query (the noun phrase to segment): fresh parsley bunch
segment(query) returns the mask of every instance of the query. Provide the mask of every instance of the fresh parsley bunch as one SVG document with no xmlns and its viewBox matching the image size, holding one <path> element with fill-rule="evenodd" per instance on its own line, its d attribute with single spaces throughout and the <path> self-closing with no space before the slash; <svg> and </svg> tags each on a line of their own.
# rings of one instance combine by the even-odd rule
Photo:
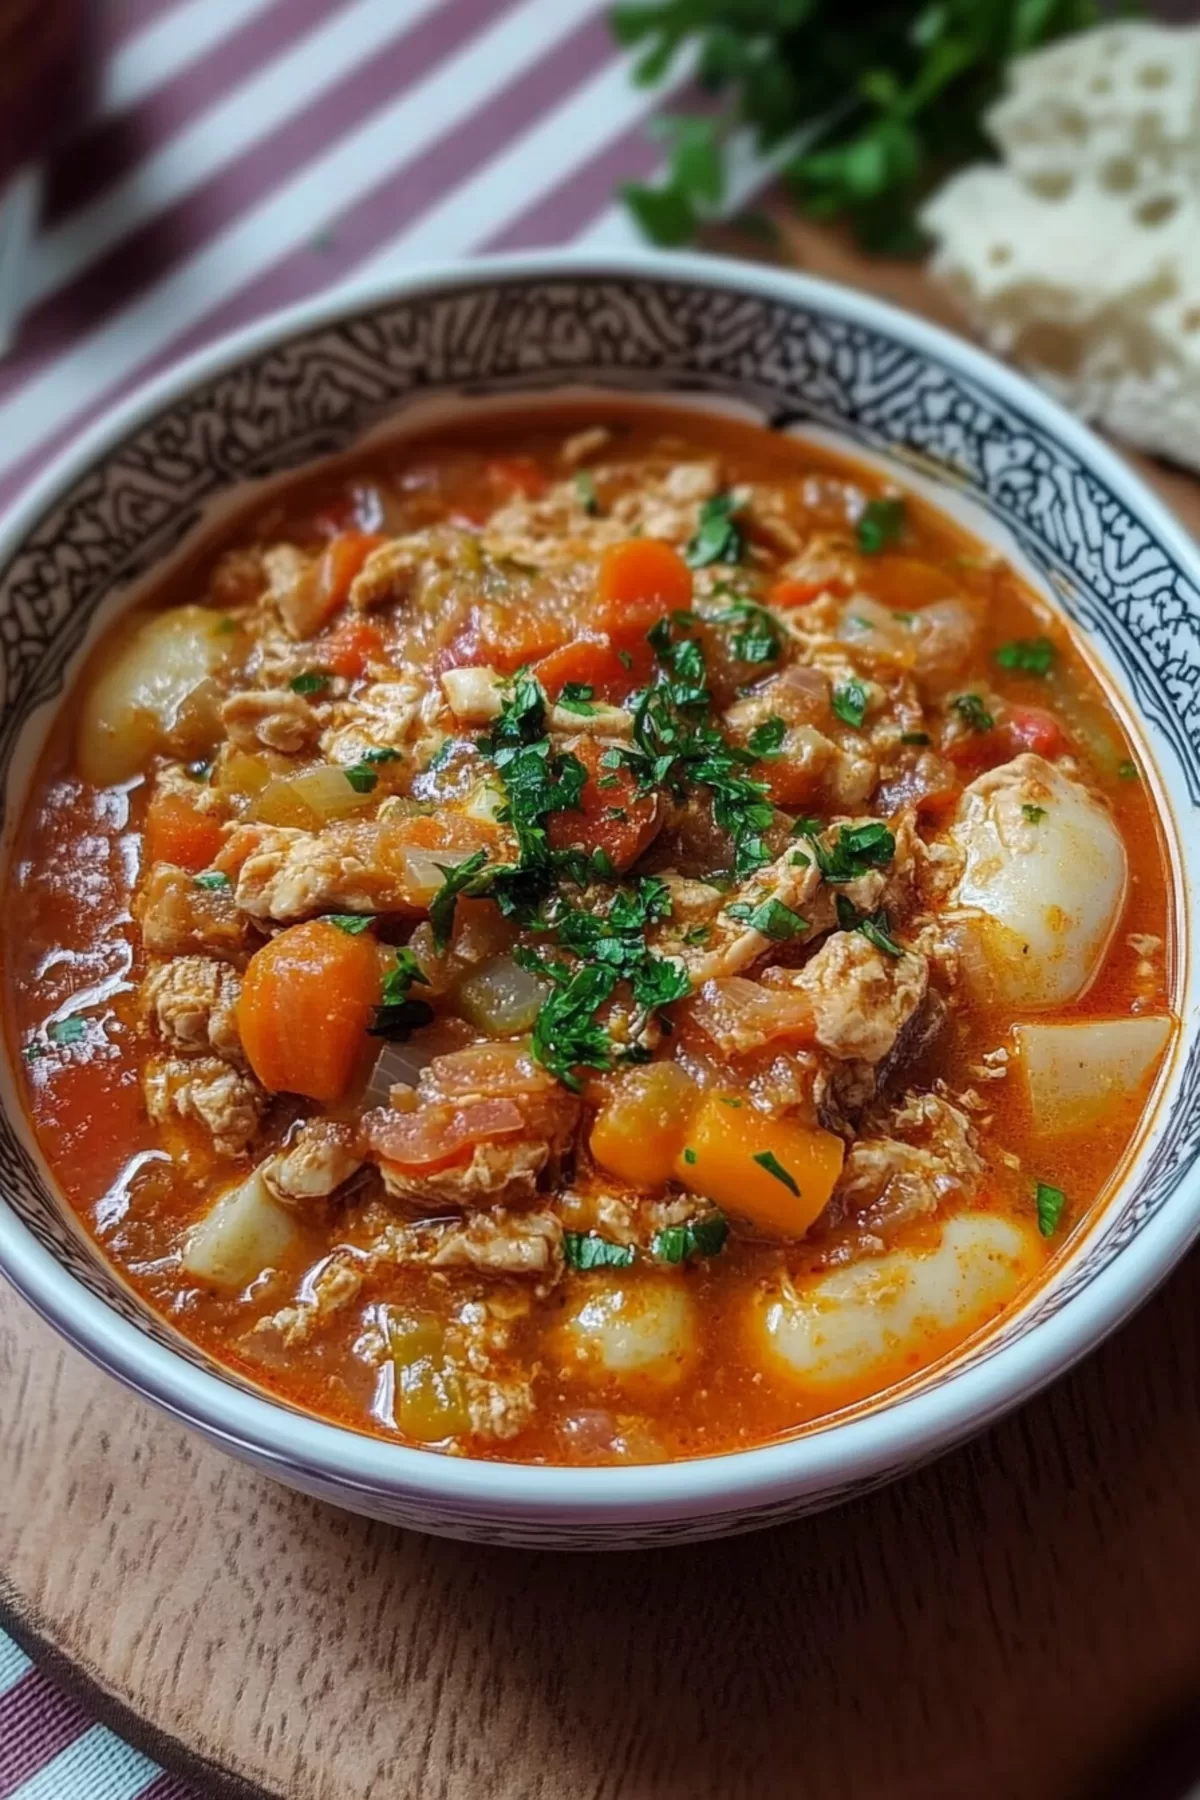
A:
<svg viewBox="0 0 1200 1800">
<path fill-rule="evenodd" d="M 696 45 L 700 83 L 725 103 L 714 115 L 669 118 L 659 122 L 669 145 L 669 170 L 663 186 L 628 186 L 624 194 L 644 232 L 656 243 L 673 246 L 691 240 L 702 220 L 719 213 L 725 198 L 725 147 L 731 129 L 748 127 L 759 153 L 785 150 L 782 177 L 802 208 L 817 219 L 848 218 L 866 247 L 897 254 L 920 247 L 915 208 L 932 184 L 963 163 L 990 154 L 981 116 L 1001 90 L 1005 65 L 1013 57 L 1096 23 L 1106 14 L 1096 0 L 933 0 L 919 7 L 875 0 L 633 0 L 614 9 L 611 20 L 617 41 L 640 52 L 634 79 L 647 86 L 661 80 L 683 46 Z"/>
</svg>

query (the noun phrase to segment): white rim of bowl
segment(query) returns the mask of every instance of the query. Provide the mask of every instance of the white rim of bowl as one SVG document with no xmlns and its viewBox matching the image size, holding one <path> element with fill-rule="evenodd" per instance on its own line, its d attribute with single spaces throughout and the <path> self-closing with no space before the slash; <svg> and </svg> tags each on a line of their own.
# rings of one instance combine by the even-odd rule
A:
<svg viewBox="0 0 1200 1800">
<path fill-rule="evenodd" d="M 547 1524 L 634 1524 L 722 1515 L 761 1505 L 889 1478 L 974 1434 L 1064 1372 L 1130 1315 L 1168 1275 L 1200 1230 L 1200 1174 L 1197 1169 L 1128 1246 L 1055 1313 L 972 1368 L 948 1369 L 942 1381 L 846 1421 L 750 1449 L 668 1463 L 596 1468 L 484 1461 L 409 1448 L 310 1416 L 195 1367 L 145 1335 L 74 1279 L 4 1204 L 0 1204 L 0 1269 L 35 1310 L 78 1350 L 166 1413 L 251 1458 L 358 1494 L 426 1506 L 432 1519 L 447 1506 L 497 1522 L 500 1515 Z M 571 250 L 503 256 L 422 268 L 377 284 L 344 283 L 335 292 L 278 312 L 203 349 L 137 390 L 52 463 L 0 525 L 0 570 L 5 569 L 33 526 L 80 476 L 148 419 L 197 385 L 276 345 L 370 310 L 455 288 L 561 278 L 671 280 L 798 303 L 883 333 L 974 380 L 1039 424 L 1112 489 L 1200 588 L 1200 553 L 1167 509 L 1120 458 L 1054 400 L 965 340 L 869 295 L 800 274 L 707 256 L 636 253 L 602 257 Z"/>
</svg>

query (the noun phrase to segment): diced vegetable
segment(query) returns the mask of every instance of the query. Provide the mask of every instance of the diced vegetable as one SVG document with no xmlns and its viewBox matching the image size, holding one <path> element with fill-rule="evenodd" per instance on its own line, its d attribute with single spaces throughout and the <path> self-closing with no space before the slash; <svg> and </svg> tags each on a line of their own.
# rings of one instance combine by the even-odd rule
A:
<svg viewBox="0 0 1200 1800">
<path fill-rule="evenodd" d="M 824 1130 L 766 1116 L 737 1095 L 707 1093 L 690 1126 L 686 1146 L 676 1160 L 675 1178 L 731 1215 L 745 1219 L 770 1236 L 801 1238 L 826 1206 L 843 1164 L 843 1140 Z"/>
<path fill-rule="evenodd" d="M 382 659 L 385 653 L 385 640 L 379 627 L 367 619 L 347 619 L 314 645 L 314 655 L 322 668 L 348 679 L 362 678 L 371 662 Z"/>
<path fill-rule="evenodd" d="M 204 869 L 218 853 L 224 840 L 220 819 L 203 811 L 185 796 L 170 790 L 158 790 L 147 809 L 144 844 L 146 862 L 167 862 L 193 872 Z"/>
<path fill-rule="evenodd" d="M 280 612 L 290 633 L 300 639 L 312 637 L 346 601 L 352 583 L 371 553 L 388 541 L 384 536 L 356 531 L 339 533 L 329 542 L 318 561 L 279 596 Z"/>
<path fill-rule="evenodd" d="M 786 611 L 808 605 L 823 593 L 830 590 L 832 585 L 829 581 L 812 579 L 807 580 L 786 578 L 774 583 L 767 596 L 769 605 L 774 609 Z"/>
<path fill-rule="evenodd" d="M 559 1328 L 564 1374 L 602 1382 L 614 1379 L 624 1387 L 658 1392 L 679 1384 L 692 1365 L 699 1349 L 695 1305 L 678 1276 L 618 1274 L 589 1274 Z"/>
<path fill-rule="evenodd" d="M 366 1124 L 367 1138 L 372 1150 L 384 1161 L 404 1170 L 428 1174 L 469 1161 L 477 1143 L 516 1136 L 526 1129 L 526 1116 L 516 1101 L 506 1096 L 492 1099 L 465 1100 L 460 1104 L 425 1104 L 409 1112 L 395 1111 L 370 1117 Z"/>
<path fill-rule="evenodd" d="M 1036 707 L 1013 707 L 1008 710 L 1001 728 L 1011 744 L 1013 753 L 1028 751 L 1046 757 L 1058 756 L 1068 748 L 1068 741 L 1063 727 L 1053 714 Z"/>
<path fill-rule="evenodd" d="M 572 753 L 588 772 L 578 809 L 553 813 L 549 818 L 547 836 L 552 849 L 577 848 L 591 854 L 601 853 L 618 873 L 629 868 L 653 840 L 662 814 L 654 794 L 638 795 L 636 778 L 624 764 L 612 769 L 605 764 L 608 748 L 594 739 L 585 739 L 572 744 Z"/>
<path fill-rule="evenodd" d="M 446 1354 L 444 1324 L 431 1313 L 389 1314 L 387 1329 L 395 1376 L 394 1417 L 399 1431 L 416 1442 L 430 1443 L 467 1432 L 471 1423 L 460 1374 Z"/>
<path fill-rule="evenodd" d="M 191 1277 L 227 1292 L 241 1290 L 266 1269 L 280 1264 L 300 1238 L 295 1217 L 271 1195 L 260 1166 L 236 1186 L 224 1192 L 201 1221 L 190 1232 L 183 1252 L 182 1267 Z"/>
<path fill-rule="evenodd" d="M 617 705 L 649 678 L 653 657 L 649 645 L 644 643 L 622 654 L 607 636 L 599 637 L 581 637 L 553 652 L 535 665 L 533 672 L 551 702 L 556 702 L 569 684 L 591 687 L 595 700 Z"/>
<path fill-rule="evenodd" d="M 1146 1094 L 1150 1078 L 1170 1038 L 1174 1022 L 1167 1016 L 1129 1016 L 1120 1018 L 1054 1022 L 1028 1022 L 1016 1025 L 1014 1034 L 1027 1087 L 1034 1129 L 1041 1135 L 1071 1135 L 1091 1130 L 1113 1111 L 1115 1105 Z"/>
<path fill-rule="evenodd" d="M 875 1373 L 875 1380 L 898 1379 L 998 1312 L 1039 1269 L 1045 1254 L 1034 1229 L 991 1214 L 967 1213 L 949 1219 L 936 1249 L 896 1251 L 818 1276 L 797 1279 L 754 1296 L 749 1319 L 754 1358 L 810 1388 L 825 1390 Z"/>
<path fill-rule="evenodd" d="M 373 804 L 375 783 L 355 785 L 341 766 L 324 763 L 298 773 L 273 777 L 252 799 L 247 815 L 251 820 L 269 825 L 315 831 L 330 821 L 345 817 Z"/>
<path fill-rule="evenodd" d="M 489 480 L 506 498 L 516 496 L 530 500 L 537 500 L 546 491 L 546 478 L 533 459 L 527 456 L 516 455 L 493 458 L 488 462 L 486 474 Z"/>
<path fill-rule="evenodd" d="M 272 778 L 272 765 L 265 757 L 234 749 L 227 748 L 216 764 L 213 781 L 220 792 L 245 800 L 261 792 Z"/>
<path fill-rule="evenodd" d="M 324 1102 L 337 1101 L 347 1089 L 371 1046 L 369 1028 L 382 991 L 381 952 L 370 934 L 350 935 L 321 919 L 289 927 L 256 952 L 246 969 L 237 1013 L 243 1047 L 255 1075 L 269 1091 L 296 1093 Z"/>
<path fill-rule="evenodd" d="M 186 759 L 210 752 L 219 741 L 219 694 L 212 677 L 241 658 L 245 638 L 228 617 L 212 609 L 188 605 L 142 619 L 108 647 L 82 691 L 76 744 L 79 770 L 84 779 L 102 786 L 125 781 L 145 767 L 153 755 L 164 750 Z"/>
<path fill-rule="evenodd" d="M 601 559 L 597 587 L 601 628 L 618 647 L 637 644 L 656 620 L 676 610 L 690 608 L 693 592 L 692 574 L 682 557 L 670 545 L 652 538 L 625 540 L 606 549 Z"/>
<path fill-rule="evenodd" d="M 599 1166 L 641 1188 L 658 1189 L 670 1180 L 683 1147 L 690 1121 L 700 1096 L 696 1085 L 676 1062 L 666 1061 L 628 1070 L 613 1079 L 592 1131 L 589 1150 Z"/>
<path fill-rule="evenodd" d="M 456 989 L 457 1008 L 467 1020 L 492 1036 L 507 1037 L 531 1030 L 538 1013 L 550 990 L 550 984 L 505 954 L 488 960 L 461 979 Z"/>
</svg>

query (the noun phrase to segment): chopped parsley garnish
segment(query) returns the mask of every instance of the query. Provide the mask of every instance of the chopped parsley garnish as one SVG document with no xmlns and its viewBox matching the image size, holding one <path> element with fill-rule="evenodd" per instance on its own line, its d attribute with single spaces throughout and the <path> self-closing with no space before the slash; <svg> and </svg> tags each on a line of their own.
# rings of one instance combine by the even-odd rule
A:
<svg viewBox="0 0 1200 1800">
<path fill-rule="evenodd" d="M 586 1272 L 596 1268 L 615 1267 L 626 1267 L 634 1261 L 636 1252 L 633 1246 L 620 1244 L 593 1233 L 563 1232 L 564 1259 L 568 1267 L 581 1272 Z"/>
<path fill-rule="evenodd" d="M 856 678 L 833 689 L 831 701 L 833 711 L 843 722 L 855 729 L 861 729 L 865 716 L 868 698 L 865 686 Z"/>
<path fill-rule="evenodd" d="M 914 731 L 901 734 L 900 743 L 913 746 L 927 746 L 932 742 L 929 734 L 923 731 Z"/>
<path fill-rule="evenodd" d="M 361 760 L 368 765 L 372 766 L 390 763 L 401 759 L 401 752 L 393 747 L 384 746 L 370 748 L 365 751 Z"/>
<path fill-rule="evenodd" d="M 1119 764 L 1117 772 L 1119 777 L 1124 780 L 1139 780 L 1139 772 L 1137 766 L 1133 761 L 1126 759 Z"/>
<path fill-rule="evenodd" d="M 880 909 L 873 913 L 860 915 L 844 895 L 837 895 L 836 908 L 839 927 L 844 931 L 858 931 L 876 948 L 890 957 L 897 958 L 903 954 L 903 947 L 892 937 L 889 916 L 885 909 Z"/>
<path fill-rule="evenodd" d="M 1031 674 L 1040 677 L 1047 675 L 1054 663 L 1056 654 L 1054 644 L 1045 635 L 1033 638 L 1012 640 L 1000 646 L 995 653 L 995 659 L 998 665 L 1006 670 Z"/>
<path fill-rule="evenodd" d="M 185 765 L 184 772 L 190 779 L 198 783 L 206 784 L 210 783 L 213 771 L 213 763 L 209 761 L 194 761 Z"/>
<path fill-rule="evenodd" d="M 452 737 L 447 737 L 429 759 L 424 768 L 423 773 L 435 772 L 441 770 L 447 764 L 454 752 L 457 740 Z"/>
<path fill-rule="evenodd" d="M 781 653 L 781 636 L 779 626 L 769 610 L 744 597 L 736 595 L 731 604 L 713 617 L 715 622 L 727 623 L 735 627 L 732 634 L 731 646 L 734 657 L 745 664 L 760 665 L 777 661 Z"/>
<path fill-rule="evenodd" d="M 330 679 L 328 674 L 318 669 L 301 673 L 292 678 L 289 684 L 292 691 L 300 695 L 308 695 L 318 693 L 328 687 Z"/>
<path fill-rule="evenodd" d="M 836 884 L 854 881 L 870 869 L 885 866 L 893 860 L 895 852 L 895 837 L 888 827 L 879 821 L 868 821 L 856 826 L 843 826 L 831 845 L 826 846 L 820 842 L 821 821 L 802 817 L 795 822 L 792 832 L 805 836 L 809 841 L 820 873 L 827 882 Z"/>
<path fill-rule="evenodd" d="M 708 942 L 711 936 L 711 926 L 704 924 L 700 924 L 689 929 L 684 933 L 683 942 L 686 947 L 696 947 L 701 946 Z"/>
<path fill-rule="evenodd" d="M 378 783 L 378 772 L 363 760 L 356 764 L 344 766 L 343 773 L 346 779 L 355 792 L 361 794 L 370 794 Z"/>
<path fill-rule="evenodd" d="M 1022 803 L 1022 809 L 1023 815 L 1027 822 L 1034 825 L 1041 823 L 1046 819 L 1047 815 L 1046 809 L 1038 805 L 1030 803 Z"/>
<path fill-rule="evenodd" d="M 594 689 L 590 684 L 566 683 L 559 696 L 556 704 L 564 709 L 583 716 L 593 716 L 598 709 L 592 704 L 594 697 Z"/>
<path fill-rule="evenodd" d="M 588 470 L 579 470 L 574 477 L 574 485 L 578 501 L 583 510 L 590 516 L 599 516 L 600 508 L 593 476 Z"/>
<path fill-rule="evenodd" d="M 683 1151 L 683 1160 L 686 1165 L 693 1166 L 697 1161 L 697 1152 L 690 1146 L 686 1146 Z"/>
<path fill-rule="evenodd" d="M 484 892 L 491 877 L 486 850 L 480 849 L 456 866 L 436 865 L 444 880 L 430 904 L 429 915 L 436 950 L 442 951 L 448 946 L 453 929 L 458 894 Z"/>
<path fill-rule="evenodd" d="M 906 512 L 904 499 L 899 497 L 871 499 L 864 507 L 856 523 L 856 536 L 859 549 L 868 554 L 878 554 L 901 538 L 905 524 Z"/>
<path fill-rule="evenodd" d="M 380 1005 L 375 1009 L 369 1030 L 371 1035 L 394 1041 L 407 1041 L 412 1031 L 431 1023 L 434 1010 L 423 1000 L 410 998 L 410 990 L 414 984 L 430 985 L 411 950 L 401 947 L 395 951 L 396 960 L 385 976 Z"/>
<path fill-rule="evenodd" d="M 193 884 L 203 889 L 214 890 L 230 887 L 230 879 L 228 875 L 219 871 L 211 871 L 197 874 L 193 877 Z"/>
<path fill-rule="evenodd" d="M 631 652 L 625 649 L 618 649 L 617 654 L 618 660 L 626 670 L 631 670 L 633 666 L 633 657 Z"/>
<path fill-rule="evenodd" d="M 796 1197 L 800 1197 L 800 1189 L 795 1179 L 787 1169 L 782 1166 L 771 1150 L 754 1154 L 753 1160 L 787 1188 Z"/>
<path fill-rule="evenodd" d="M 324 915 L 324 922 L 329 923 L 348 935 L 359 935 L 366 931 L 373 923 L 373 915 L 339 914 Z"/>
<path fill-rule="evenodd" d="M 736 903 L 726 908 L 727 916 L 745 923 L 773 941 L 786 941 L 804 932 L 809 922 L 773 896 L 756 905 Z"/>
<path fill-rule="evenodd" d="M 611 998 L 619 978 L 618 969 L 602 963 L 580 966 L 575 972 L 563 978 L 541 1008 L 532 1031 L 533 1052 L 546 1069 L 572 1091 L 578 1092 L 583 1085 L 575 1071 L 580 1068 L 608 1069 L 611 1065 L 613 1046 L 609 1035 L 597 1018 L 598 1010 Z M 526 966 L 539 966 L 542 972 L 551 972 L 545 963 L 532 965 L 521 957 Z"/>
<path fill-rule="evenodd" d="M 76 1017 L 69 1017 L 51 1023 L 48 1029 L 48 1034 L 52 1041 L 60 1045 L 70 1045 L 81 1041 L 85 1035 L 86 1027 L 83 1019 Z"/>
<path fill-rule="evenodd" d="M 652 1238 L 651 1251 L 657 1260 L 672 1264 L 680 1264 L 695 1256 L 710 1256 L 719 1254 L 728 1238 L 729 1230 L 728 1222 L 721 1212 L 660 1229 Z"/>
<path fill-rule="evenodd" d="M 995 723 L 994 717 L 988 712 L 979 696 L 973 693 L 965 693 L 956 697 L 952 702 L 953 707 L 968 728 L 973 732 L 981 733 L 991 730 Z"/>
<path fill-rule="evenodd" d="M 747 746 L 751 754 L 758 759 L 773 759 L 779 755 L 786 735 L 786 725 L 784 720 L 777 716 L 773 716 L 754 728 L 749 737 Z"/>
<path fill-rule="evenodd" d="M 725 490 L 704 502 L 699 513 L 698 529 L 686 546 L 685 559 L 691 568 L 701 568 L 716 563 L 739 563 L 744 551 L 744 539 L 735 519 L 738 503 L 731 491 Z"/>
<path fill-rule="evenodd" d="M 1041 1235 L 1048 1238 L 1053 1235 L 1059 1224 L 1066 1205 L 1066 1194 L 1058 1187 L 1038 1181 L 1036 1185 L 1036 1202 L 1038 1225 Z"/>
</svg>

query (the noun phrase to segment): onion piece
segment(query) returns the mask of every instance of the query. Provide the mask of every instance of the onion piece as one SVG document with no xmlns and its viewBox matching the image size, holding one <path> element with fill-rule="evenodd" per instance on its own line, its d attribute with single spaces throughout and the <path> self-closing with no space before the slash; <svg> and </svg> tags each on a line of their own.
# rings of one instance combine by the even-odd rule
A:
<svg viewBox="0 0 1200 1800">
<path fill-rule="evenodd" d="M 473 1024 L 490 1036 L 504 1038 L 530 1031 L 550 991 L 550 982 L 517 964 L 510 955 L 500 955 L 490 958 L 464 976 L 458 983 L 456 996 L 459 1011 Z"/>
<path fill-rule="evenodd" d="M 376 1106 L 389 1107 L 391 1088 L 398 1084 L 415 1087 L 423 1070 L 427 1067 L 437 1052 L 435 1046 L 425 1047 L 422 1042 L 422 1034 L 406 1043 L 384 1043 L 358 1105 L 364 1110 Z"/>
<path fill-rule="evenodd" d="M 376 796 L 371 792 L 360 792 L 354 787 L 341 767 L 333 764 L 322 764 L 294 775 L 276 776 L 254 797 L 246 815 L 253 821 L 279 827 L 290 827 L 312 831 L 333 820 L 343 818 L 372 805 Z"/>
</svg>

